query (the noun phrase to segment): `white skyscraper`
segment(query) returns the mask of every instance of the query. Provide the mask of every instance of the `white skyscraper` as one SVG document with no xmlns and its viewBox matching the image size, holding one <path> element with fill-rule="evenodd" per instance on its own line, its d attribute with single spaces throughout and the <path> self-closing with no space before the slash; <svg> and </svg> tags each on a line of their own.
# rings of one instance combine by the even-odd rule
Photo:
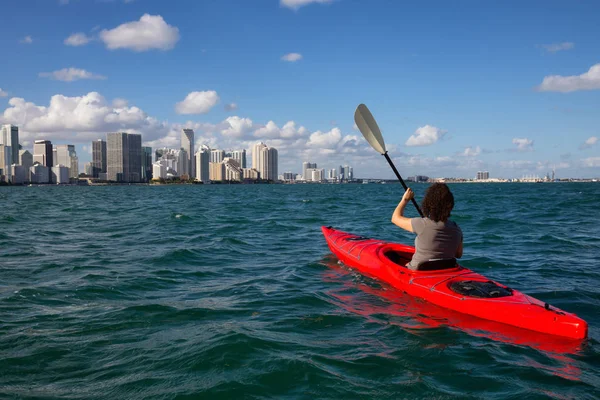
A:
<svg viewBox="0 0 600 400">
<path fill-rule="evenodd" d="M 203 144 L 195 154 L 196 164 L 196 180 L 206 183 L 209 182 L 210 172 L 210 154 L 211 156 L 210 148 Z"/>
<path fill-rule="evenodd" d="M 260 179 L 267 180 L 278 180 L 278 151 L 274 148 L 270 148 L 261 142 L 253 145 L 252 158 L 253 162 L 252 167 L 258 171 L 260 175 Z"/>
<path fill-rule="evenodd" d="M 194 131 L 191 129 L 182 129 L 181 140 L 181 148 L 186 151 L 186 157 L 185 161 L 186 165 L 182 174 L 188 174 L 190 178 L 196 178 L 195 168 L 195 164 L 193 161 L 193 157 L 195 148 L 194 141 Z"/>
<path fill-rule="evenodd" d="M 303 178 L 304 180 L 309 181 L 312 179 L 312 175 L 307 171 L 310 169 L 316 169 L 317 167 L 317 163 L 304 162 L 303 165 L 303 173 L 302 171 Z"/>
<path fill-rule="evenodd" d="M 225 152 L 224 150 L 212 149 L 210 153 L 210 162 L 215 163 L 221 163 L 225 157 Z"/>
<path fill-rule="evenodd" d="M 240 150 L 236 150 L 232 151 L 231 155 L 231 159 L 232 158 L 237 161 L 241 168 L 245 168 L 247 167 L 246 158 L 246 151 L 247 150 L 244 149 Z"/>
<path fill-rule="evenodd" d="M 0 144 L 0 170 L 2 170 L 1 174 L 4 178 L 4 182 L 12 182 L 12 170 L 11 165 L 12 165 L 11 161 L 12 157 L 12 148 L 3 144 Z"/>
</svg>

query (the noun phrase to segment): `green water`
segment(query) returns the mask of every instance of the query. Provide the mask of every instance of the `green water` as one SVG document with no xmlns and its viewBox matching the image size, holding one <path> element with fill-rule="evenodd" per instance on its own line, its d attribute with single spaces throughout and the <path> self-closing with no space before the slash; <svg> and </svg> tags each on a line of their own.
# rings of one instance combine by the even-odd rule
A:
<svg viewBox="0 0 600 400">
<path fill-rule="evenodd" d="M 451 184 L 457 202 L 454 217 L 465 234 L 464 266 L 586 319 L 590 338 L 569 355 L 500 340 L 452 325 L 444 317 L 435 316 L 436 324 L 423 323 L 424 314 L 412 299 L 340 265 L 331 255 L 319 230 L 324 224 L 361 235 L 412 244 L 414 237 L 390 224 L 391 213 L 402 195 L 400 185 L 235 185 L 63 187 L 1 187 L 0 196 L 0 398 L 192 399 L 285 398 L 381 398 L 592 399 L 600 397 L 600 183 L 556 183 L 548 184 Z M 426 185 L 413 185 L 419 200 Z"/>
</svg>

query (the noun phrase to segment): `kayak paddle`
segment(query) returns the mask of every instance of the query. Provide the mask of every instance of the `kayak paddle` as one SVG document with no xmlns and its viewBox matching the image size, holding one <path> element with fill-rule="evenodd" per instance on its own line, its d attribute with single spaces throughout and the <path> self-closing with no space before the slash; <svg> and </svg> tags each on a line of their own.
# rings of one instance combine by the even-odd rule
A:
<svg viewBox="0 0 600 400">
<path fill-rule="evenodd" d="M 388 154 L 381 132 L 374 118 L 366 105 L 360 104 L 357 108 L 354 116 L 355 122 L 363 136 L 374 149 L 385 157 L 397 177 L 405 190 L 409 189 L 400 175 Z M 412 202 L 422 218 L 424 216 L 413 196 Z"/>
</svg>

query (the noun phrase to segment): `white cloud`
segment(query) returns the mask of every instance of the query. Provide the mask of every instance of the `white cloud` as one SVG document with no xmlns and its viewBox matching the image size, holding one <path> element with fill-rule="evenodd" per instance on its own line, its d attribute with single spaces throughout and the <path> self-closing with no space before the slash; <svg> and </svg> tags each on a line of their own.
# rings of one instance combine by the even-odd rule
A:
<svg viewBox="0 0 600 400">
<path fill-rule="evenodd" d="M 8 96 L 8 92 L 4 91 L 0 88 L 0 97 L 6 97 Z"/>
<path fill-rule="evenodd" d="M 600 63 L 594 65 L 586 72 L 580 75 L 572 76 L 564 76 L 556 75 L 546 76 L 541 84 L 536 89 L 540 91 L 549 91 L 565 93 L 582 90 L 595 90 L 600 89 Z"/>
<path fill-rule="evenodd" d="M 231 138 L 240 138 L 244 137 L 252 131 L 254 125 L 251 119 L 247 118 L 241 118 L 237 116 L 228 117 L 223 123 L 224 127 L 221 131 L 221 135 Z"/>
<path fill-rule="evenodd" d="M 479 146 L 473 147 L 469 147 L 471 146 L 467 147 L 466 147 L 462 154 L 463 156 L 468 157 L 475 157 L 481 154 L 481 149 Z"/>
<path fill-rule="evenodd" d="M 178 114 L 204 114 L 208 112 L 218 103 L 220 99 L 216 91 L 195 91 L 189 93 L 184 100 L 176 104 L 175 109 Z"/>
<path fill-rule="evenodd" d="M 234 111 L 238 109 L 238 105 L 235 103 L 227 103 L 229 104 L 225 104 L 224 108 L 226 112 L 229 112 Z"/>
<path fill-rule="evenodd" d="M 278 127 L 275 122 L 269 121 L 265 126 L 261 127 L 254 132 L 254 137 L 266 139 L 269 138 L 274 138 L 291 139 L 305 135 L 308 130 L 302 126 L 296 129 L 296 123 L 293 121 L 289 121 L 281 128 Z"/>
<path fill-rule="evenodd" d="M 589 148 L 595 145 L 598 141 L 598 137 L 592 136 L 591 135 L 581 146 L 580 144 L 580 149 L 584 149 Z"/>
<path fill-rule="evenodd" d="M 563 42 L 561 43 L 557 43 L 542 45 L 541 47 L 545 49 L 547 52 L 551 53 L 555 53 L 560 51 L 569 50 L 574 48 L 574 43 L 570 42 Z"/>
<path fill-rule="evenodd" d="M 504 168 L 526 170 L 532 169 L 536 167 L 536 163 L 532 161 L 526 160 L 509 160 L 507 161 L 501 161 L 500 160 L 499 165 Z"/>
<path fill-rule="evenodd" d="M 428 125 L 418 128 L 413 135 L 409 137 L 405 144 L 407 146 L 426 146 L 434 144 L 444 136 L 446 132 L 436 127 Z"/>
<path fill-rule="evenodd" d="M 516 151 L 522 152 L 529 151 L 533 151 L 533 140 L 532 140 L 525 138 L 513 138 L 512 143 L 516 145 L 517 145 Z"/>
<path fill-rule="evenodd" d="M 9 106 L 0 116 L 0 122 L 20 125 L 20 135 L 26 143 L 36 138 L 67 139 L 80 143 L 104 137 L 107 132 L 119 131 L 143 133 L 145 141 L 165 136 L 169 130 L 169 126 L 149 116 L 137 107 L 114 108 L 98 92 L 91 92 L 84 96 L 70 97 L 59 94 L 52 96 L 48 106 L 39 106 L 22 98 L 10 98 Z"/>
<path fill-rule="evenodd" d="M 45 72 L 39 73 L 39 77 L 49 78 L 53 80 L 57 80 L 66 82 L 70 82 L 83 79 L 91 79 L 95 80 L 100 79 L 106 79 L 106 77 L 101 75 L 95 74 L 85 70 L 71 67 L 72 68 L 63 68 L 63 69 L 51 72 Z"/>
<path fill-rule="evenodd" d="M 299 53 L 289 53 L 281 57 L 281 60 L 289 62 L 295 62 L 300 60 L 304 57 Z"/>
<path fill-rule="evenodd" d="M 128 102 L 126 99 L 120 98 L 114 98 L 112 102 L 112 106 L 115 108 L 124 108 L 128 106 Z"/>
<path fill-rule="evenodd" d="M 26 36 L 18 42 L 25 44 L 30 44 L 34 41 L 33 40 L 31 36 Z"/>
<path fill-rule="evenodd" d="M 100 33 L 100 38 L 105 44 L 108 49 L 113 50 L 122 48 L 140 52 L 154 49 L 165 50 L 169 50 L 173 48 L 179 39 L 179 32 L 178 28 L 167 24 L 161 15 L 154 15 L 144 14 L 139 21 L 134 21 L 122 24 L 115 28 L 110 30 L 102 30 Z"/>
<path fill-rule="evenodd" d="M 586 167 L 593 168 L 600 167 L 600 157 L 590 157 L 581 160 L 583 165 Z"/>
<path fill-rule="evenodd" d="M 342 140 L 342 136 L 340 128 L 334 128 L 327 132 L 317 131 L 311 134 L 307 143 L 307 146 L 312 147 L 331 148 L 338 144 Z"/>
<path fill-rule="evenodd" d="M 330 3 L 334 0 L 280 0 L 280 4 L 281 6 L 289 8 L 295 10 L 299 9 L 299 8 L 313 3 L 324 4 Z"/>
<path fill-rule="evenodd" d="M 88 43 L 92 40 L 92 38 L 87 36 L 85 33 L 74 33 L 64 40 L 64 44 L 70 46 L 76 46 L 74 47 L 86 45 Z"/>
</svg>

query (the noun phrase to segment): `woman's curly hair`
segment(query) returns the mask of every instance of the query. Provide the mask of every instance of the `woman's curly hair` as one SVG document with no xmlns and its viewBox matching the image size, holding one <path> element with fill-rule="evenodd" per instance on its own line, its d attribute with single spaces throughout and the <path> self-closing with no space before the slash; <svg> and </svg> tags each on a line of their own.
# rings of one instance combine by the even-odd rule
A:
<svg viewBox="0 0 600 400">
<path fill-rule="evenodd" d="M 442 183 L 433 183 L 426 191 L 422 204 L 422 208 L 425 216 L 436 222 L 445 221 L 449 218 L 454 205 L 454 198 L 450 190 L 446 184 Z"/>
</svg>

